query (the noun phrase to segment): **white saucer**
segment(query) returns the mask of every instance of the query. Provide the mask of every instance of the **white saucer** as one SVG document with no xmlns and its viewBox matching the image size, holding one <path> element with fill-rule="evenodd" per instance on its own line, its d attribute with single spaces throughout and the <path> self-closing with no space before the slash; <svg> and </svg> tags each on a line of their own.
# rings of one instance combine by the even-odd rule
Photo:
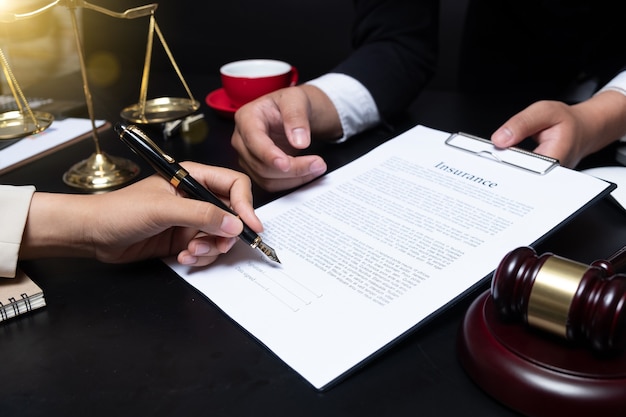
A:
<svg viewBox="0 0 626 417">
<path fill-rule="evenodd" d="M 622 166 L 608 166 L 606 167 L 601 167 L 591 168 L 581 171 L 583 172 L 616 184 L 617 188 L 612 191 L 611 195 L 620 205 L 626 209 L 626 167 Z"/>
</svg>

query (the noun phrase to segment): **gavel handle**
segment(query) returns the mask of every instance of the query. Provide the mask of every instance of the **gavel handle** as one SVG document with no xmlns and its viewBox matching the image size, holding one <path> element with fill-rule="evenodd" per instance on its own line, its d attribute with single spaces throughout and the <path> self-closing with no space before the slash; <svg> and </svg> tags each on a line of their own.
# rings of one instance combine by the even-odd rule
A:
<svg viewBox="0 0 626 417">
<path fill-rule="evenodd" d="M 593 263 L 597 265 L 600 264 L 602 265 L 598 265 L 606 269 L 611 275 L 622 272 L 622 269 L 626 269 L 626 245 L 612 255 L 605 261 L 597 261 Z"/>
</svg>

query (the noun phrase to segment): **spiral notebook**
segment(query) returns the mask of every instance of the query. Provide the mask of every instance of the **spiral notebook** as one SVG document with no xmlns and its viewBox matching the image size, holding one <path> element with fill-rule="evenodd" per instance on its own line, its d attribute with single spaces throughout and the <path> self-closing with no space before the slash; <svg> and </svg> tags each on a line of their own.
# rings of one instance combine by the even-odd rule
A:
<svg viewBox="0 0 626 417">
<path fill-rule="evenodd" d="M 37 309 L 44 307 L 46 304 L 42 289 L 27 275 L 19 269 L 15 278 L 0 278 L 0 322 L 7 320 L 20 315 L 25 314 Z"/>
</svg>

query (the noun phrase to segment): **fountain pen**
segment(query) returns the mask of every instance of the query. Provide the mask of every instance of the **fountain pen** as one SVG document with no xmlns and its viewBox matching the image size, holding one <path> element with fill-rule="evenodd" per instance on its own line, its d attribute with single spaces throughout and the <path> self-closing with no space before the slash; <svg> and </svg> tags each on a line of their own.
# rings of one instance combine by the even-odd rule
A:
<svg viewBox="0 0 626 417">
<path fill-rule="evenodd" d="M 238 215 L 213 193 L 203 186 L 188 173 L 175 159 L 168 155 L 155 144 L 141 129 L 134 125 L 126 125 L 118 123 L 113 127 L 120 139 L 125 143 L 136 153 L 143 158 L 162 176 L 176 188 L 183 191 L 190 198 L 208 202 L 236 216 Z M 238 236 L 253 248 L 257 248 L 273 261 L 280 263 L 275 251 L 263 241 L 244 221 L 242 233 Z"/>
</svg>

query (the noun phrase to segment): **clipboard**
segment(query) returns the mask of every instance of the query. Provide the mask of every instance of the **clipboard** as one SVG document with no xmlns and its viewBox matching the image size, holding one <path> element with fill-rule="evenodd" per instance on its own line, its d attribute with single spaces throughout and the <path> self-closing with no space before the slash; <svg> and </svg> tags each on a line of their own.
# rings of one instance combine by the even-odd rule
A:
<svg viewBox="0 0 626 417">
<path fill-rule="evenodd" d="M 602 180 L 561 166 L 555 160 L 517 151 L 496 152 L 491 143 L 465 134 L 454 134 L 418 125 L 311 183 L 258 208 L 257 213 L 265 224 L 264 237 L 275 245 L 283 264 L 277 268 L 251 256 L 246 245 L 237 245 L 208 268 L 199 270 L 178 264 L 173 257 L 165 260 L 170 267 L 262 345 L 268 349 L 319 391 L 326 391 L 384 353 L 397 342 L 432 320 L 485 283 L 502 257 L 513 247 L 536 244 L 587 207 L 609 193 L 614 187 Z M 485 188 L 470 178 L 478 178 L 487 170 L 497 188 Z M 299 236 L 293 233 L 293 224 L 310 231 L 305 249 Z M 465 152 L 487 156 L 492 152 L 505 164 L 469 155 Z M 335 314 L 347 305 L 351 305 L 349 314 Z M 454 168 L 452 172 L 436 167 L 440 163 Z M 575 192 L 562 185 L 574 183 L 578 184 Z M 455 175 L 456 170 L 469 176 Z"/>
<path fill-rule="evenodd" d="M 450 134 L 445 143 L 448 145 L 494 161 L 541 175 L 547 174 L 550 170 L 559 165 L 559 160 L 529 151 L 514 147 L 504 149 L 498 148 L 489 140 L 461 132 Z"/>
</svg>

